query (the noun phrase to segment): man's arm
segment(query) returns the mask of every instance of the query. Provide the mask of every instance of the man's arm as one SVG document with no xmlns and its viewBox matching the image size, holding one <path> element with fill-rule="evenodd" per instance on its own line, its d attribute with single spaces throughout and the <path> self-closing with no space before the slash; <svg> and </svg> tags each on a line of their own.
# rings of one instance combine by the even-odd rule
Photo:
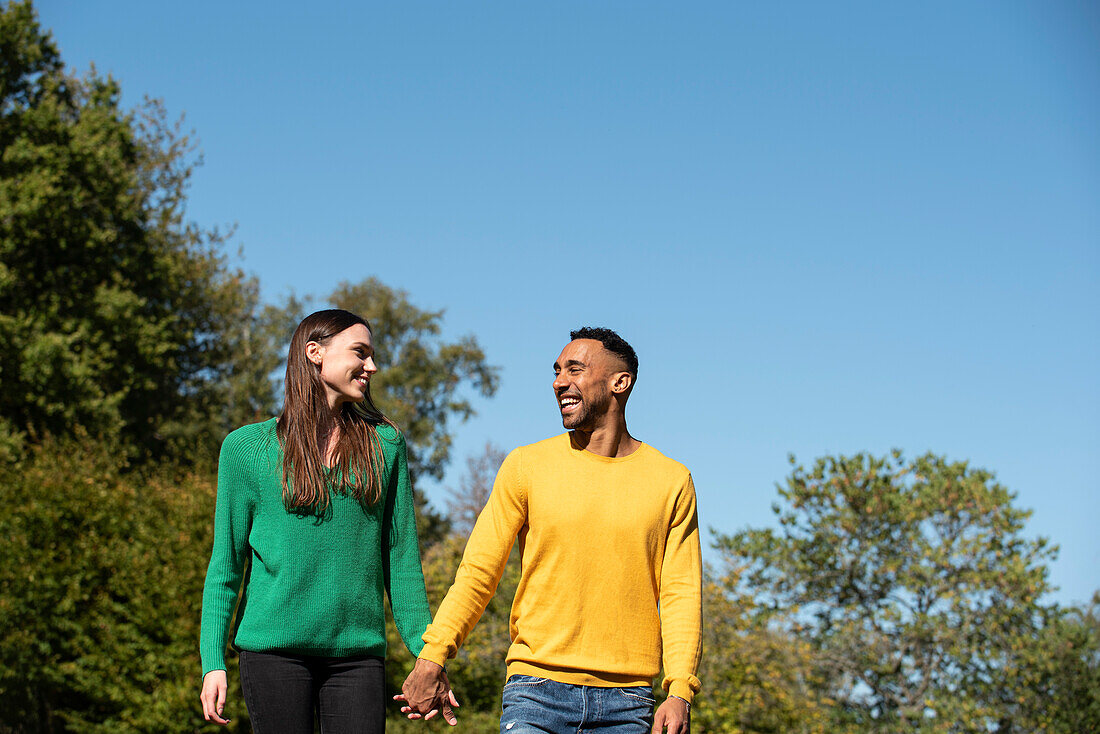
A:
<svg viewBox="0 0 1100 734">
<path fill-rule="evenodd" d="M 510 453 L 499 470 L 488 503 L 481 513 L 469 538 L 455 580 L 423 636 L 424 646 L 412 671 L 402 686 L 402 693 L 394 699 L 406 702 L 402 710 L 411 718 L 428 717 L 433 711 L 443 710 L 448 701 L 445 693 L 449 687 L 442 667 L 447 659 L 454 657 L 459 647 L 477 622 L 493 595 L 505 568 L 514 540 L 527 519 L 527 489 L 521 463 L 521 454 L 518 448 Z"/>
<path fill-rule="evenodd" d="M 701 653 L 701 587 L 702 583 L 701 554 L 695 492 L 692 478 L 688 475 L 676 499 L 668 533 L 661 571 L 660 597 L 661 625 L 665 677 L 662 684 L 671 697 L 657 710 L 681 711 L 685 715 L 695 692 L 699 690 L 700 682 L 696 675 Z M 659 731 L 656 719 L 653 731 Z"/>
</svg>

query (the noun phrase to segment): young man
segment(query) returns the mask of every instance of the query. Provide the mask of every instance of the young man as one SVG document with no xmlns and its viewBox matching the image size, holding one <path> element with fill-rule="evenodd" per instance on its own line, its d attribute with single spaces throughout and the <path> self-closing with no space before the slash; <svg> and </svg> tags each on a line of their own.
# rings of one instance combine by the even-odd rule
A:
<svg viewBox="0 0 1100 734">
<path fill-rule="evenodd" d="M 431 717 L 439 710 L 454 725 L 443 662 L 453 656 L 492 598 L 517 535 L 523 567 L 511 614 L 508 678 L 503 692 L 502 734 L 574 732 L 598 727 L 608 734 L 688 734 L 690 702 L 700 683 L 695 674 L 701 651 L 701 558 L 694 488 L 688 469 L 629 435 L 624 411 L 637 375 L 638 362 L 633 348 L 611 330 L 587 327 L 571 333 L 571 340 L 555 362 L 553 388 L 567 433 L 512 451 L 501 466 L 489 500 L 470 537 L 454 583 L 424 635 L 425 645 L 399 696 L 410 718 Z M 653 715 L 652 681 L 664 662 L 667 698 Z"/>
</svg>

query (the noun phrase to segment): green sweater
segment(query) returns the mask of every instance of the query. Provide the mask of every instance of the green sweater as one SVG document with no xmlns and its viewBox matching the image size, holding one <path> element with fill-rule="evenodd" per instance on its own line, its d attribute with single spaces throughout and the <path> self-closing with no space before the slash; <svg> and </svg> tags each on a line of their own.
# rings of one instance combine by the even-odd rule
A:
<svg viewBox="0 0 1100 734">
<path fill-rule="evenodd" d="M 380 501 L 366 508 L 346 492 L 332 492 L 330 510 L 322 517 L 299 515 L 286 510 L 282 497 L 281 451 L 273 419 L 234 430 L 223 442 L 219 460 L 213 548 L 204 587 L 200 643 L 203 673 L 225 668 L 225 650 L 238 593 L 243 589 L 234 644 L 239 650 L 325 656 L 386 655 L 384 592 L 389 594 L 396 624 L 405 644 L 415 657 L 423 647 L 422 635 L 430 619 L 420 559 L 404 437 L 386 424 L 378 428 L 385 466 L 381 477 L 382 495 Z"/>
</svg>

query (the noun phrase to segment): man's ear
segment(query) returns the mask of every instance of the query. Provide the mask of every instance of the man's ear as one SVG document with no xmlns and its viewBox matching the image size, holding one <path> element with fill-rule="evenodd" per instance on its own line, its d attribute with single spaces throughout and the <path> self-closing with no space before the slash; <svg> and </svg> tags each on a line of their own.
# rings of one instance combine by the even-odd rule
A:
<svg viewBox="0 0 1100 734">
<path fill-rule="evenodd" d="M 312 363 L 317 366 L 321 366 L 324 349 L 317 341 L 309 341 L 306 345 L 306 358 Z"/>
<path fill-rule="evenodd" d="M 615 373 L 611 388 L 613 393 L 619 394 L 628 393 L 633 383 L 633 376 L 628 372 Z"/>
</svg>

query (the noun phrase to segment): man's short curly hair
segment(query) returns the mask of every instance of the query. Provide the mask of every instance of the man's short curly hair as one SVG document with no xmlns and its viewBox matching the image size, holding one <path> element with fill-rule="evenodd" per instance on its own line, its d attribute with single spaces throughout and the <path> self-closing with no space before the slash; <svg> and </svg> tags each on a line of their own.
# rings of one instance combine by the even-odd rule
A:
<svg viewBox="0 0 1100 734">
<path fill-rule="evenodd" d="M 616 355 L 623 360 L 632 376 L 636 379 L 638 370 L 638 360 L 635 350 L 621 337 L 615 331 L 601 327 L 584 327 L 570 332 L 570 340 L 585 339 L 592 339 L 601 342 L 604 348 Z"/>
</svg>

